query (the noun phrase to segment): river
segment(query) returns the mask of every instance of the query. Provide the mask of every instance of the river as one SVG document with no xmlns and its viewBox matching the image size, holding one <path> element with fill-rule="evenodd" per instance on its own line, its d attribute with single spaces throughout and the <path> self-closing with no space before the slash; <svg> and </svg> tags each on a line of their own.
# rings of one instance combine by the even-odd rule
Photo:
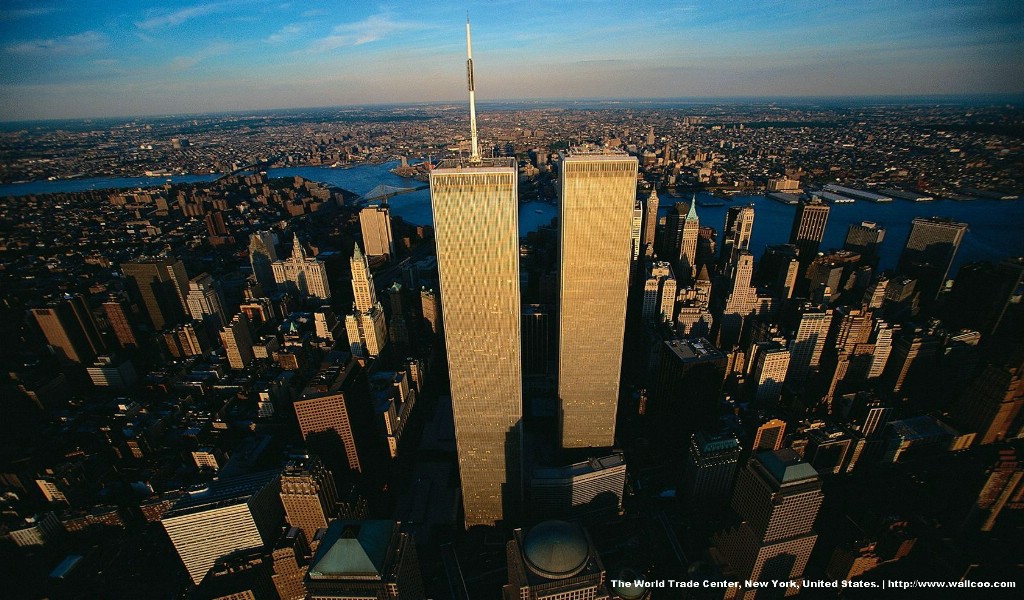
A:
<svg viewBox="0 0 1024 600">
<path fill-rule="evenodd" d="M 886 229 L 881 255 L 881 267 L 894 268 L 908 235 L 913 217 L 948 217 L 968 224 L 969 228 L 954 262 L 953 273 L 960 264 L 985 260 L 997 260 L 1010 256 L 1024 256 L 1024 201 L 979 200 L 967 202 L 945 200 L 917 203 L 898 200 L 878 204 L 860 201 L 850 204 L 832 205 L 822 248 L 838 248 L 842 245 L 848 226 L 865 220 L 877 222 Z M 697 206 L 701 223 L 721 231 L 727 206 L 754 203 L 755 218 L 750 250 L 758 257 L 766 246 L 787 242 L 795 208 L 760 196 L 738 196 L 725 201 L 698 193 L 698 199 L 704 202 L 724 202 L 723 206 Z M 342 188 L 363 195 L 381 184 L 399 187 L 420 187 L 422 182 L 397 176 L 389 172 L 398 162 L 338 168 L 309 166 L 269 169 L 269 177 L 300 177 Z M 0 197 L 113 188 L 155 187 L 165 184 L 166 178 L 100 178 L 45 181 L 0 185 Z M 428 189 L 393 196 L 388 202 L 394 214 L 413 224 L 433 224 Z M 535 230 L 557 216 L 557 207 L 547 203 L 531 202 L 520 206 L 520 235 Z M 172 176 L 172 182 L 183 183 L 213 181 L 218 175 Z M 662 193 L 660 214 L 664 215 L 676 200 Z"/>
</svg>

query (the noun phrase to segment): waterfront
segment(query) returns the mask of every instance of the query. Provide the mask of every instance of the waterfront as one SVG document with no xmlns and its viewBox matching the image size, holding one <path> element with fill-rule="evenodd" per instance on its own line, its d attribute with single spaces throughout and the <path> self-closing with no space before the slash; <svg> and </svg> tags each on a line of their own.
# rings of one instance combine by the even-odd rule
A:
<svg viewBox="0 0 1024 600">
<path fill-rule="evenodd" d="M 953 264 L 952 274 L 961 264 L 1024 255 L 1024 201 L 979 200 L 964 202 L 945 200 L 921 203 L 896 200 L 889 203 L 858 202 L 832 206 L 822 249 L 840 248 L 849 225 L 866 220 L 880 223 L 887 231 L 880 258 L 882 268 L 894 268 L 908 235 L 912 218 L 940 216 L 967 223 L 969 228 Z M 728 206 L 754 203 L 756 216 L 751 245 L 755 257 L 760 257 L 766 246 L 787 242 L 795 208 L 760 196 L 738 196 L 725 200 L 699 193 L 698 200 L 724 203 L 720 206 L 698 206 L 698 215 L 702 224 L 714 227 L 720 234 Z M 359 165 L 347 168 L 308 166 L 269 169 L 269 177 L 300 177 L 341 188 L 362 195 L 381 184 L 399 187 L 420 187 L 423 182 L 397 176 L 389 171 L 399 163 L 393 162 Z M 101 178 L 30 182 L 0 186 L 0 197 L 113 188 L 155 187 L 165 184 L 166 178 Z M 393 196 L 389 201 L 393 214 L 412 224 L 429 225 L 433 222 L 428 189 Z M 548 203 L 532 202 L 520 206 L 520 235 L 525 234 L 549 223 L 557 214 L 557 207 Z M 172 177 L 174 183 L 206 182 L 216 179 L 215 174 Z M 661 207 L 660 214 L 664 215 L 676 201 L 689 201 L 688 197 L 675 198 L 660 193 Z"/>
</svg>

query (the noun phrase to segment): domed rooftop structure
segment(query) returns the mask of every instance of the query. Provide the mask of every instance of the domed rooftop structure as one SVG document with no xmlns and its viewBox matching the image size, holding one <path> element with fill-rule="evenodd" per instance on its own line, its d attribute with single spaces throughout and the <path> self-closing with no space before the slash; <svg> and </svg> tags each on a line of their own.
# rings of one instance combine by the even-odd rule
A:
<svg viewBox="0 0 1024 600">
<path fill-rule="evenodd" d="M 617 575 L 610 579 L 619 585 L 610 585 L 610 590 L 615 596 L 624 600 L 642 600 L 647 597 L 647 588 L 643 586 L 631 585 L 635 582 L 645 582 L 644 574 L 632 567 L 626 567 L 617 571 Z"/>
<path fill-rule="evenodd" d="M 549 579 L 561 579 L 573 576 L 581 572 L 586 566 L 590 558 L 591 550 L 589 539 L 581 527 L 575 524 L 556 520 L 551 520 L 540 523 L 529 530 L 523 541 L 523 554 L 528 568 L 536 574 Z"/>
</svg>

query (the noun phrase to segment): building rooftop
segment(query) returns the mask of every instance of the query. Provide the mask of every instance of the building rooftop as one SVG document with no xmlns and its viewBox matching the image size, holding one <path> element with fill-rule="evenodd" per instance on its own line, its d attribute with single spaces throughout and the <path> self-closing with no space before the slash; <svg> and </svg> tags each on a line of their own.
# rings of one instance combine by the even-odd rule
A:
<svg viewBox="0 0 1024 600">
<path fill-rule="evenodd" d="M 589 541 L 585 533 L 579 525 L 557 520 L 543 522 L 531 528 L 523 539 L 523 554 L 528 568 L 535 573 L 549 579 L 560 579 L 573 576 L 585 568 L 590 558 L 591 550 Z"/>
<path fill-rule="evenodd" d="M 245 476 L 214 480 L 208 485 L 201 488 L 188 491 L 186 495 L 176 502 L 164 516 L 165 519 L 231 505 L 244 503 L 279 476 L 279 470 L 271 470 Z"/>
<path fill-rule="evenodd" d="M 329 527 L 322 540 L 308 572 L 311 578 L 336 578 L 359 577 L 383 578 L 383 570 L 396 526 L 396 522 L 383 520 L 370 520 L 368 521 L 335 521 Z"/>
<path fill-rule="evenodd" d="M 707 360 L 724 359 L 725 355 L 720 351 L 710 342 L 703 338 L 679 338 L 665 341 L 666 347 L 674 353 L 680 360 L 687 361 L 698 361 Z"/>
<path fill-rule="evenodd" d="M 785 485 L 818 478 L 818 473 L 811 465 L 807 463 L 794 451 L 788 448 L 777 451 L 766 451 L 757 453 L 757 459 L 780 485 Z"/>
<path fill-rule="evenodd" d="M 516 163 L 514 158 L 508 157 L 506 158 L 480 158 L 478 162 L 472 162 L 467 158 L 448 159 L 442 160 L 434 170 L 435 171 L 441 170 L 460 171 L 465 169 L 468 170 L 497 169 L 502 170 L 510 168 L 516 170 Z"/>
</svg>

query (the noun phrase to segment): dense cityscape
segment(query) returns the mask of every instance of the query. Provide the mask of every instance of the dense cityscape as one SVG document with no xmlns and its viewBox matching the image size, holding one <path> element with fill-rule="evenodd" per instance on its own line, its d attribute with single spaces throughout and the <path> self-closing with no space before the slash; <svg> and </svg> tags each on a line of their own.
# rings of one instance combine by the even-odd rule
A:
<svg viewBox="0 0 1024 600">
<path fill-rule="evenodd" d="M 475 102 L 471 53 L 468 105 L 449 103 L 261 111 L 180 116 L 7 122 L 0 127 L 0 332 L 4 338 L 0 459 L 0 549 L 4 598 L 466 599 L 865 598 L 907 595 L 909 587 L 1012 588 L 1024 579 L 1024 209 L 1024 109 L 1018 101 L 980 97 L 909 100 L 619 101 Z"/>
</svg>

